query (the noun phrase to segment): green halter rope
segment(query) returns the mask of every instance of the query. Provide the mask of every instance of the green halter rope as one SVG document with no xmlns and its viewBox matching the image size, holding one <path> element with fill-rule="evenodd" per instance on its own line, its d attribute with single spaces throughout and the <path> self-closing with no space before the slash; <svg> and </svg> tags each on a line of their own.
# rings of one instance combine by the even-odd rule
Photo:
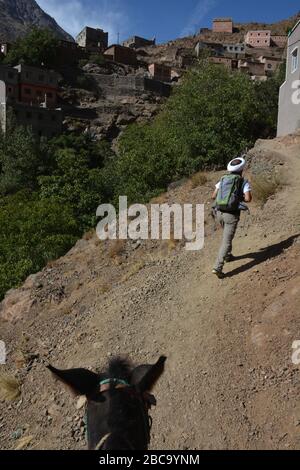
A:
<svg viewBox="0 0 300 470">
<path fill-rule="evenodd" d="M 126 381 L 121 379 L 109 378 L 111 379 L 106 379 L 100 382 L 99 386 L 110 384 L 110 383 L 123 385 L 125 386 L 129 386 L 130 384 Z"/>
</svg>

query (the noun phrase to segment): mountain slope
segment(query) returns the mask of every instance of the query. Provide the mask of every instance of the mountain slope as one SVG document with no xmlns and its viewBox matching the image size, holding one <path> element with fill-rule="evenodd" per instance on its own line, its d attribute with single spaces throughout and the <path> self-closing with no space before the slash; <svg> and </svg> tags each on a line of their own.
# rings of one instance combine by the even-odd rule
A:
<svg viewBox="0 0 300 470">
<path fill-rule="evenodd" d="M 12 403 L 10 407 L 0 401 L 0 438 L 3 449 L 14 449 L 19 443 L 12 438 L 14 431 L 21 429 L 24 437 L 32 436 L 29 447 L 36 449 L 81 449 L 85 447 L 83 418 L 84 411 L 52 378 L 43 364 L 43 359 L 59 367 L 102 367 L 112 354 L 127 354 L 138 363 L 153 361 L 162 353 L 168 356 L 166 371 L 155 389 L 157 408 L 153 410 L 152 449 L 299 449 L 299 367 L 292 363 L 292 343 L 299 339 L 300 265 L 300 211 L 299 206 L 300 134 L 283 138 L 258 142 L 252 152 L 252 173 L 260 167 L 264 172 L 270 167 L 280 168 L 287 184 L 261 208 L 259 204 L 252 204 L 250 221 L 243 215 L 234 244 L 235 262 L 226 265 L 226 278 L 220 281 L 210 273 L 219 246 L 221 233 L 214 230 L 212 221 L 207 217 L 205 247 L 201 252 L 189 253 L 174 243 L 160 244 L 155 242 L 129 243 L 122 251 L 119 245 L 102 243 L 90 234 L 82 240 L 64 257 L 48 265 L 42 272 L 28 278 L 23 287 L 10 292 L 0 307 L 0 336 L 8 346 L 8 364 L 3 369 L 18 377 L 22 385 L 22 400 Z M 222 173 L 209 173 L 207 184 L 195 188 L 188 182 L 162 196 L 158 202 L 206 202 L 208 216 L 211 190 Z"/>
<path fill-rule="evenodd" d="M 34 26 L 51 29 L 58 37 L 71 41 L 75 40 L 59 26 L 54 19 L 44 12 L 34 0 L 0 0 L 0 40 L 9 42 L 13 42 L 17 38 L 26 34 L 31 27 Z"/>
</svg>

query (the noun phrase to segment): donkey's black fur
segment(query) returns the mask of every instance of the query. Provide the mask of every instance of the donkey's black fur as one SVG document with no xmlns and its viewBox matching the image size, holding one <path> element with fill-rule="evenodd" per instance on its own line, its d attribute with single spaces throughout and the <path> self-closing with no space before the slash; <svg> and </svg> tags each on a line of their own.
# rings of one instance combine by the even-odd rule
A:
<svg viewBox="0 0 300 470">
<path fill-rule="evenodd" d="M 89 449 L 100 448 L 104 450 L 118 450 L 135 449 L 146 450 L 150 441 L 150 430 L 148 408 L 156 401 L 149 393 L 163 372 L 166 358 L 162 355 L 155 365 L 144 365 L 134 368 L 128 360 L 118 357 L 110 360 L 107 370 L 99 374 L 83 369 L 75 369 L 63 371 L 47 366 L 55 376 L 72 388 L 75 393 L 87 396 L 87 432 Z M 100 383 L 107 379 L 113 379 L 106 390 L 101 390 Z M 119 383 L 122 387 L 118 388 Z"/>
<path fill-rule="evenodd" d="M 107 374 L 108 378 L 116 378 L 124 380 L 129 382 L 131 377 L 133 367 L 129 360 L 119 357 L 114 358 L 110 359 L 108 369 L 103 375 Z"/>
</svg>

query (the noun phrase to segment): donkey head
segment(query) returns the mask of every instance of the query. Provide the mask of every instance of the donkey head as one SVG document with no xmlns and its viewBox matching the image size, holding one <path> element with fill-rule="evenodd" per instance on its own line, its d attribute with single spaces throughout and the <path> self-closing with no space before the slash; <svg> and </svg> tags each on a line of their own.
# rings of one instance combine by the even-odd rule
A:
<svg viewBox="0 0 300 470">
<path fill-rule="evenodd" d="M 89 449 L 114 450 L 146 450 L 150 441 L 150 419 L 148 412 L 151 406 L 156 404 L 154 396 L 149 394 L 163 372 L 166 357 L 161 356 L 155 365 L 143 365 L 133 368 L 128 361 L 120 358 L 111 359 L 107 371 L 98 374 L 85 369 L 58 370 L 50 365 L 46 366 L 58 379 L 69 387 L 75 395 L 85 395 L 87 399 L 87 436 Z"/>
</svg>

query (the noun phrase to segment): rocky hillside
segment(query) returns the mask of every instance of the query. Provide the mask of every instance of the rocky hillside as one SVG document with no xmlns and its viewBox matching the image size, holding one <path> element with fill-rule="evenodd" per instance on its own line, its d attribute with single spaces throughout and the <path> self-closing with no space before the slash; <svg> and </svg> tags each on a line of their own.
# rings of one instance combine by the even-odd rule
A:
<svg viewBox="0 0 300 470">
<path fill-rule="evenodd" d="M 129 355 L 137 364 L 156 360 L 161 353 L 168 356 L 166 372 L 155 388 L 157 407 L 152 411 L 153 423 L 151 448 L 160 449 L 299 449 L 299 406 L 300 376 L 299 366 L 292 364 L 292 343 L 299 339 L 300 265 L 300 211 L 299 206 L 300 138 L 300 134 L 280 139 L 261 141 L 249 152 L 250 170 L 247 175 L 253 180 L 259 175 L 275 172 L 281 175 L 282 188 L 263 205 L 256 191 L 250 217 L 243 214 L 234 245 L 235 261 L 226 266 L 226 277 L 221 281 L 211 275 L 211 269 L 219 246 L 221 234 L 210 217 L 210 194 L 221 173 L 209 173 L 172 187 L 155 202 L 206 203 L 206 236 L 204 249 L 200 252 L 186 252 L 180 242 L 100 242 L 93 233 L 88 234 L 64 257 L 50 264 L 41 272 L 28 278 L 20 289 L 10 291 L 0 306 L 0 338 L 7 343 L 7 364 L 0 369 L 16 377 L 20 384 L 19 395 L 12 403 L 0 402 L 0 440 L 2 449 L 28 448 L 33 449 L 85 449 L 84 403 L 81 399 L 75 400 L 53 380 L 42 362 L 47 361 L 60 368 L 71 367 L 103 368 L 110 356 L 117 354 Z"/>
<path fill-rule="evenodd" d="M 119 137 L 128 124 L 135 122 L 145 122 L 150 120 L 158 113 L 170 92 L 171 86 L 157 83 L 157 89 L 147 88 L 144 81 L 145 69 L 137 70 L 129 66 L 109 62 L 105 62 L 101 65 L 89 63 L 83 66 L 80 70 L 68 68 L 62 71 L 64 78 L 61 94 L 62 105 L 65 113 L 65 127 L 69 130 L 81 132 L 88 129 L 96 139 L 106 138 L 112 142 Z"/>
<path fill-rule="evenodd" d="M 244 33 L 250 30 L 254 30 L 267 29 L 271 30 L 273 35 L 283 35 L 287 34 L 289 30 L 293 27 L 300 17 L 300 10 L 298 13 L 289 18 L 273 23 L 266 23 L 252 22 L 245 24 L 239 23 L 235 25 L 237 32 Z"/>
<path fill-rule="evenodd" d="M 36 2 L 35 0 L 0 0 L 0 40 L 3 41 L 12 42 L 17 38 L 26 34 L 31 27 L 34 26 L 51 29 L 58 37 L 72 41 L 74 39 L 58 25 L 55 20 L 43 11 Z"/>
</svg>

